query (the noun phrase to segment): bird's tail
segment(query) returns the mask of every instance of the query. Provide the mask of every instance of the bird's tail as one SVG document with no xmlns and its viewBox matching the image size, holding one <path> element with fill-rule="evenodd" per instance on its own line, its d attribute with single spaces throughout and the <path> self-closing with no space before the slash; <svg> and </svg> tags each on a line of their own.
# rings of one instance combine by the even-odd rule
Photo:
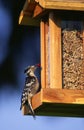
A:
<svg viewBox="0 0 84 130">
<path fill-rule="evenodd" d="M 35 114 L 31 104 L 31 98 L 28 98 L 28 106 L 29 112 L 33 117 L 35 120 Z"/>
</svg>

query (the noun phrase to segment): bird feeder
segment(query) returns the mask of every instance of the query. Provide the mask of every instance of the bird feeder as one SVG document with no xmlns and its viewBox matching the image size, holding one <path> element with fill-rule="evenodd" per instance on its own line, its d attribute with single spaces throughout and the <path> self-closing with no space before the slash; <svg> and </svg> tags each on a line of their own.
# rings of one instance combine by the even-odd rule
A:
<svg viewBox="0 0 84 130">
<path fill-rule="evenodd" d="M 42 66 L 41 75 L 41 91 L 36 94 L 32 99 L 32 104 L 33 108 L 35 111 L 36 115 L 53 116 L 67 116 L 80 117 L 84 117 L 84 0 L 26 0 L 25 4 L 19 18 L 19 24 L 38 26 L 40 27 L 40 34 L 41 56 L 41 68 Z M 23 109 L 23 114 L 27 116 L 28 112 L 26 106 L 24 106 Z"/>
</svg>

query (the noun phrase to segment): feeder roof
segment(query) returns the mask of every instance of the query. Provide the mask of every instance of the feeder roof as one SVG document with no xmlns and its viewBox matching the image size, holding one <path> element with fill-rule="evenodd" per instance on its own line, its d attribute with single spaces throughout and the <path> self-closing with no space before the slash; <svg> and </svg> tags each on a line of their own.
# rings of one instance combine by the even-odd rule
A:
<svg viewBox="0 0 84 130">
<path fill-rule="evenodd" d="M 34 0 L 39 3 L 39 6 L 40 4 L 43 8 L 50 9 L 59 9 L 72 10 L 84 10 L 84 0 Z"/>
<path fill-rule="evenodd" d="M 39 24 L 39 19 L 36 17 L 39 16 L 46 11 L 53 9 L 58 10 L 65 10 L 80 11 L 84 11 L 84 0 L 26 0 L 25 4 L 21 12 L 19 19 L 19 24 L 32 25 L 32 24 L 36 26 L 37 25 Z"/>
</svg>

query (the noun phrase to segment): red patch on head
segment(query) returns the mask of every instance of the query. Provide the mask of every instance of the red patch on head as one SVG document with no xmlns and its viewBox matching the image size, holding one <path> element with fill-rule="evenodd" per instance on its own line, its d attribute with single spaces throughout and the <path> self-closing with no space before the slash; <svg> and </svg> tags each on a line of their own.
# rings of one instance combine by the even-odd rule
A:
<svg viewBox="0 0 84 130">
<path fill-rule="evenodd" d="M 38 67 L 42 66 L 40 64 L 36 64 L 37 68 Z"/>
</svg>

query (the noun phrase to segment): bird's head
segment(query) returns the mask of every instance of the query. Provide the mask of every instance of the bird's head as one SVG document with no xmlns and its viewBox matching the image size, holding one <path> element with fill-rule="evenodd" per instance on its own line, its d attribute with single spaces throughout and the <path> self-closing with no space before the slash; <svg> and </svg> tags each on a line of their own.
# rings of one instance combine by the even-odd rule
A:
<svg viewBox="0 0 84 130">
<path fill-rule="evenodd" d="M 29 66 L 24 70 L 24 74 L 25 73 L 28 75 L 34 75 L 35 70 L 40 67 L 40 64 L 36 64 L 36 65 Z"/>
</svg>

